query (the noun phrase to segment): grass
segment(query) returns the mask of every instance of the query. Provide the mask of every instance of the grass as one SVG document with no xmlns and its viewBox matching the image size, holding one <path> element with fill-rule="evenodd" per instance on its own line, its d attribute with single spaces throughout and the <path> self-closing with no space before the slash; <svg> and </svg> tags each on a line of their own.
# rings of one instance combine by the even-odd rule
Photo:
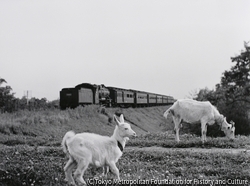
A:
<svg viewBox="0 0 250 186">
<path fill-rule="evenodd" d="M 126 170 L 130 170 L 131 175 L 126 175 L 125 179 L 147 179 L 151 178 L 156 179 L 192 179 L 196 178 L 197 179 L 201 178 L 208 179 L 245 179 L 250 180 L 250 176 L 249 174 L 250 168 L 249 161 L 250 160 L 246 161 L 249 156 L 244 154 L 237 155 L 216 153 L 214 154 L 199 154 L 191 152 L 170 151 L 166 152 L 146 152 L 142 150 L 131 152 L 133 151 L 129 151 L 122 159 L 120 163 L 122 166 L 121 172 L 130 173 Z M 126 166 L 126 162 L 130 162 L 130 164 Z M 224 162 L 228 166 L 223 166 Z"/>
<path fill-rule="evenodd" d="M 124 113 L 126 119 L 132 122 L 132 127 L 138 135 L 146 133 L 153 126 L 155 132 L 163 131 L 163 124 L 164 120 L 161 112 L 166 109 L 163 107 L 147 108 L 147 113 L 154 113 L 159 118 L 152 122 L 148 122 L 151 120 L 150 115 L 146 115 L 139 121 L 137 117 L 133 114 L 143 115 L 141 114 L 146 111 L 142 108 L 134 109 L 109 108 L 105 109 L 106 115 L 101 113 L 101 107 L 94 105 L 83 107 L 79 107 L 75 109 L 70 109 L 62 111 L 57 109 L 53 110 L 29 111 L 22 111 L 12 114 L 8 113 L 0 114 L 0 144 L 12 145 L 25 144 L 34 146 L 39 145 L 60 145 L 62 138 L 67 131 L 72 130 L 76 132 L 91 132 L 98 133 L 102 135 L 112 135 L 115 125 L 116 124 L 109 122 L 110 117 L 112 117 L 115 112 L 120 112 Z M 164 126 L 168 126 L 165 123 Z"/>
<path fill-rule="evenodd" d="M 120 171 L 121 179 L 128 180 L 164 180 L 162 179 L 183 181 L 188 180 L 232 180 L 236 179 L 243 180 L 250 180 L 250 164 L 249 155 L 243 153 L 239 154 L 215 153 L 209 154 L 203 153 L 199 154 L 192 152 L 169 151 L 163 152 L 145 151 L 138 149 L 137 150 L 129 149 L 124 152 L 122 157 L 117 164 Z M 65 185 L 64 178 L 63 167 L 67 159 L 60 148 L 51 147 L 49 148 L 39 148 L 23 145 L 19 145 L 14 148 L 5 146 L 1 147 L 0 158 L 2 160 L 0 168 L 0 180 L 3 185 L 49 185 L 54 186 Z M 86 172 L 85 179 L 89 180 L 93 179 L 96 174 L 101 174 L 102 169 L 89 168 Z"/>
<path fill-rule="evenodd" d="M 142 147 L 159 146 L 169 148 L 188 148 L 193 147 L 204 148 L 209 148 L 213 147 L 220 148 L 250 148 L 250 138 L 246 136 L 243 136 L 237 135 L 235 139 L 233 140 L 228 139 L 224 137 L 219 137 L 215 138 L 207 137 L 207 141 L 203 145 L 201 141 L 201 137 L 196 135 L 188 134 L 181 135 L 180 140 L 181 140 L 178 144 L 175 140 L 175 136 L 174 134 L 165 132 L 166 133 L 150 133 L 142 135 L 137 138 L 134 138 L 129 141 L 128 145 L 131 146 L 138 146 Z"/>
<path fill-rule="evenodd" d="M 184 184 L 189 180 L 194 185 L 200 181 L 208 180 L 221 181 L 221 185 L 232 185 L 230 180 L 237 180 L 250 181 L 250 156 L 248 152 L 236 153 L 223 153 L 219 151 L 212 153 L 207 153 L 202 150 L 198 153 L 187 149 L 193 147 L 202 149 L 207 148 L 239 148 L 250 149 L 250 138 L 246 136 L 237 136 L 234 141 L 224 138 L 214 138 L 208 137 L 208 141 L 203 145 L 199 136 L 188 134 L 180 136 L 181 143 L 176 143 L 174 139 L 175 135 L 171 132 L 173 126 L 171 122 L 162 120 L 162 114 L 166 107 L 125 109 L 117 108 L 113 108 L 105 109 L 104 115 L 98 106 L 89 106 L 87 107 L 80 107 L 74 110 L 68 110 L 62 111 L 58 110 L 42 111 L 23 111 L 13 114 L 0 114 L 0 185 L 8 186 L 11 185 L 19 186 L 24 185 L 58 186 L 65 185 L 63 169 L 67 159 L 60 146 L 63 135 L 69 130 L 74 130 L 78 132 L 88 131 L 98 133 L 104 135 L 109 135 L 113 132 L 114 124 L 107 122 L 114 112 L 120 112 L 124 113 L 126 119 L 132 124 L 132 128 L 140 135 L 136 138 L 131 138 L 128 143 L 123 155 L 116 165 L 120 171 L 120 178 L 127 181 L 136 180 L 134 185 L 138 185 L 149 179 L 151 184 L 161 180 L 169 181 L 174 180 Z M 90 181 L 94 179 L 97 174 L 101 174 L 102 169 L 90 168 L 86 172 L 85 179 Z M 164 147 L 158 152 L 153 146 Z M 167 132 L 161 132 L 167 129 L 171 130 Z M 148 147 L 147 150 L 139 147 Z"/>
</svg>

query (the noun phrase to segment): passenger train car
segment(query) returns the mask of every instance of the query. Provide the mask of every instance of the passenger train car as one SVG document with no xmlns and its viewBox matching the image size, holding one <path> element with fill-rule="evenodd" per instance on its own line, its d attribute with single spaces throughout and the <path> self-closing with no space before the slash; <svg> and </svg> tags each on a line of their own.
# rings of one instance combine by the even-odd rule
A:
<svg viewBox="0 0 250 186">
<path fill-rule="evenodd" d="M 151 106 L 162 105 L 173 104 L 175 100 L 172 96 L 169 96 L 152 93 L 134 90 L 130 89 L 126 89 L 114 87 L 107 87 L 104 85 L 98 85 L 86 83 L 83 83 L 78 85 L 73 88 L 63 88 L 60 92 L 60 105 L 61 109 L 74 108 L 80 105 L 97 104 L 103 105 L 109 107 L 147 107 Z"/>
</svg>

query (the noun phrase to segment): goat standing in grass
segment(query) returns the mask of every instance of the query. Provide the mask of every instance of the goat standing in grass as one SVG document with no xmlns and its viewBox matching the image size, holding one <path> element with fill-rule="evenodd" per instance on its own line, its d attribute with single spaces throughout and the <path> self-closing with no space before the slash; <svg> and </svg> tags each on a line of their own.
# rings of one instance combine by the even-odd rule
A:
<svg viewBox="0 0 250 186">
<path fill-rule="evenodd" d="M 72 176 L 72 172 L 75 167 L 77 167 L 74 173 L 75 180 L 80 184 L 86 184 L 83 178 L 84 172 L 88 167 L 89 165 L 93 165 L 97 167 L 104 167 L 104 174 L 106 175 L 110 169 L 112 173 L 116 176 L 118 180 L 120 179 L 119 175 L 119 171 L 117 167 L 116 168 L 116 163 L 121 156 L 126 142 L 130 136 L 136 136 L 136 134 L 131 128 L 130 124 L 125 123 L 123 115 L 121 113 L 119 121 L 114 114 L 114 117 L 117 123 L 113 134 L 111 137 L 98 135 L 93 133 L 84 133 L 76 134 L 72 131 L 67 132 L 64 137 L 62 141 L 62 146 L 65 153 L 69 155 L 69 159 L 67 163 L 64 168 L 66 179 L 69 183 L 75 185 L 75 182 Z"/>
</svg>

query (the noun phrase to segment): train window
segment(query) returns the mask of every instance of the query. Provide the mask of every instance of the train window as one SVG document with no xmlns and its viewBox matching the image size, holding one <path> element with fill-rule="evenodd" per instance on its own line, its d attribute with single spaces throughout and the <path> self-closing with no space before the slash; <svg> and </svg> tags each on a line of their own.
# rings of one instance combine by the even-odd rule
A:
<svg viewBox="0 0 250 186">
<path fill-rule="evenodd" d="M 129 98 L 132 98 L 134 96 L 131 94 L 127 94 L 128 99 Z"/>
<path fill-rule="evenodd" d="M 138 96 L 138 99 L 146 99 L 146 96 Z"/>
</svg>

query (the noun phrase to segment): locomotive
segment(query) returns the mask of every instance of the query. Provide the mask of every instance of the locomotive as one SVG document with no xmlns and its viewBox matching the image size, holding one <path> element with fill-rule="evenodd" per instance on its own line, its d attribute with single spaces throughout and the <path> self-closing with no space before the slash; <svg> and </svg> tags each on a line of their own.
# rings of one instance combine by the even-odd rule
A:
<svg viewBox="0 0 250 186">
<path fill-rule="evenodd" d="M 136 90 L 119 88 L 115 87 L 107 87 L 103 84 L 99 85 L 87 83 L 83 83 L 78 85 L 73 88 L 63 88 L 60 92 L 60 108 L 62 109 L 71 108 L 75 108 L 80 105 L 98 104 L 103 105 L 107 107 L 147 107 L 151 106 L 164 105 L 173 104 L 175 100 L 172 96 L 163 95 L 141 91 Z"/>
</svg>

